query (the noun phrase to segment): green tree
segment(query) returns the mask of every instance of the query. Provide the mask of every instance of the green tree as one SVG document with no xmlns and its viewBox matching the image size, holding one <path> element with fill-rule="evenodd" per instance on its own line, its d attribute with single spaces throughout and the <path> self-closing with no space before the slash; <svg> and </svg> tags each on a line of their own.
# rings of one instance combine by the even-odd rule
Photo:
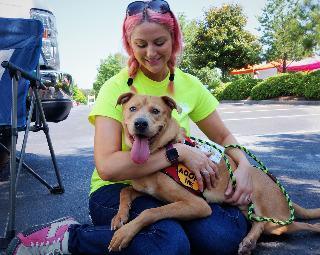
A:
<svg viewBox="0 0 320 255">
<path fill-rule="evenodd" d="M 300 11 L 299 16 L 301 25 L 305 32 L 304 48 L 308 49 L 312 49 L 314 53 L 320 54 L 320 4 L 319 0 L 304 0 L 300 7 Z"/>
<path fill-rule="evenodd" d="M 251 65 L 260 62 L 260 56 L 261 46 L 256 37 L 244 29 L 248 19 L 244 16 L 242 8 L 238 5 L 224 5 L 220 8 L 213 7 L 206 11 L 205 14 L 204 20 L 199 22 L 194 38 L 191 43 L 191 47 L 193 48 L 192 57 L 192 65 L 197 67 L 199 69 L 206 67 L 213 69 L 217 67 L 221 70 L 223 79 L 225 79 L 230 69 L 240 68 L 249 64 Z"/>
<path fill-rule="evenodd" d="M 260 26 L 259 30 L 262 32 L 261 41 L 265 48 L 264 53 L 264 58 L 268 61 L 282 59 L 284 72 L 288 64 L 288 59 L 293 60 L 298 60 L 315 52 L 317 45 L 319 45 L 319 37 L 317 31 L 319 28 L 319 19 L 320 12 L 318 0 L 269 0 L 264 8 L 262 15 L 258 18 L 260 22 Z"/>
<path fill-rule="evenodd" d="M 73 100 L 77 102 L 77 103 L 81 103 L 85 104 L 87 100 L 86 96 L 83 93 L 78 87 L 76 84 L 74 84 L 72 89 L 73 91 Z"/>
<path fill-rule="evenodd" d="M 198 27 L 196 20 L 187 20 L 186 16 L 183 14 L 179 14 L 178 16 L 179 22 L 183 36 L 184 44 L 183 52 L 178 62 L 179 62 L 179 68 L 188 73 L 195 75 L 194 71 L 195 69 L 192 58 L 193 58 L 194 54 L 194 50 L 192 46 Z"/>
<path fill-rule="evenodd" d="M 184 14 L 179 14 L 178 17 L 181 28 L 183 34 L 184 42 L 184 47 L 182 56 L 180 56 L 179 64 L 179 68 L 184 71 L 193 75 L 200 79 L 202 83 L 212 88 L 219 84 L 221 76 L 219 70 L 216 68 L 209 68 L 208 66 L 202 67 L 195 66 L 193 63 L 193 58 L 195 54 L 193 44 L 198 27 L 196 20 L 187 20 Z"/>
<path fill-rule="evenodd" d="M 95 94 L 93 89 L 80 89 L 81 91 L 84 95 L 86 97 L 89 95 L 94 95 Z"/>
<path fill-rule="evenodd" d="M 98 69 L 98 73 L 96 79 L 96 80 L 93 84 L 94 95 L 95 93 L 96 97 L 101 87 L 105 82 L 107 80 L 116 74 L 125 66 L 126 58 L 122 55 L 119 53 L 113 55 L 109 55 L 106 59 L 102 60 Z"/>
</svg>

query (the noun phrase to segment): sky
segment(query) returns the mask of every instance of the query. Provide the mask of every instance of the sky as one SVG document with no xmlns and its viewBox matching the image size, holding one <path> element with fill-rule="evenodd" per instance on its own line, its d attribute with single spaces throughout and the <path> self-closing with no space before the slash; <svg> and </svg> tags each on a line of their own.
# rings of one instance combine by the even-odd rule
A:
<svg viewBox="0 0 320 255">
<path fill-rule="evenodd" d="M 120 52 L 125 55 L 121 40 L 121 29 L 127 5 L 133 1 L 127 0 L 48 0 L 56 19 L 58 32 L 58 42 L 60 58 L 61 70 L 72 75 L 75 82 L 80 88 L 87 89 L 91 89 L 97 75 L 97 70 L 102 60 L 106 58 L 108 55 Z M 235 1 L 227 0 L 168 0 L 171 9 L 175 14 L 184 13 L 187 19 L 202 19 L 205 10 L 213 6 L 217 7 L 221 6 L 225 3 L 236 3 L 242 6 L 245 14 L 249 20 L 246 29 L 255 35 L 259 35 L 257 29 L 259 25 L 257 18 L 262 12 L 267 0 L 258 0 L 254 1 L 242 0 Z"/>
</svg>

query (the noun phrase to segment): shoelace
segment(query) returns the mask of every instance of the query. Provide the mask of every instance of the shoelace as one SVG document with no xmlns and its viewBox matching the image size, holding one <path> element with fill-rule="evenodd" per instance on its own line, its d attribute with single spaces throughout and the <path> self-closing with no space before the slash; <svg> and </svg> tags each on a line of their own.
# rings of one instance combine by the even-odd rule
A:
<svg viewBox="0 0 320 255">
<path fill-rule="evenodd" d="M 63 255 L 62 251 L 59 249 L 60 250 L 55 249 L 55 250 L 47 254 L 48 255 Z"/>
<path fill-rule="evenodd" d="M 49 241 L 45 242 L 37 243 L 39 242 L 33 243 L 31 243 L 32 254 L 37 255 L 63 255 L 62 251 L 61 250 L 60 238 L 59 237 L 56 241 L 55 239 L 51 245 Z"/>
</svg>

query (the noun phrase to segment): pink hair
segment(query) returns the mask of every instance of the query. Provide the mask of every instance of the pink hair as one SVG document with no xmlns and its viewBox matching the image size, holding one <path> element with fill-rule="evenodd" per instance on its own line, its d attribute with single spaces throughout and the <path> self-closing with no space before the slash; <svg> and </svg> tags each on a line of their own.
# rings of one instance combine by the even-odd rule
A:
<svg viewBox="0 0 320 255">
<path fill-rule="evenodd" d="M 122 29 L 123 31 L 122 38 L 124 46 L 129 56 L 128 64 L 129 70 L 129 76 L 134 78 L 139 68 L 139 64 L 134 55 L 130 43 L 131 34 L 136 26 L 144 22 L 152 22 L 160 24 L 166 27 L 170 33 L 172 37 L 172 53 L 170 58 L 167 64 L 170 71 L 170 74 L 174 74 L 175 64 L 176 66 L 177 55 L 181 52 L 182 48 L 182 34 L 177 19 L 171 11 L 167 13 L 163 14 L 147 9 L 145 14 L 141 13 L 134 15 L 126 17 L 123 23 Z M 173 81 L 170 81 L 168 87 L 169 85 L 169 90 L 173 91 Z"/>
</svg>

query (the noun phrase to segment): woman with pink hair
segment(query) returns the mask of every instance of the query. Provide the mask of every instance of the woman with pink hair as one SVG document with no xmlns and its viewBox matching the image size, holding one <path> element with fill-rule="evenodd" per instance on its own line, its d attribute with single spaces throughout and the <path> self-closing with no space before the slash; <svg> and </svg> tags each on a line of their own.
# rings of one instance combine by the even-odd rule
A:
<svg viewBox="0 0 320 255">
<path fill-rule="evenodd" d="M 176 68 L 177 57 L 182 51 L 182 37 L 178 22 L 166 1 L 153 0 L 151 1 L 135 1 L 128 5 L 123 25 L 123 44 L 129 56 L 128 65 L 116 75 L 105 82 L 100 91 L 95 105 L 89 116 L 89 120 L 95 127 L 94 154 L 96 167 L 91 178 L 91 187 L 89 203 L 90 214 L 93 225 L 82 225 L 70 218 L 64 218 L 39 226 L 34 227 L 17 235 L 10 244 L 7 254 L 45 254 L 59 252 L 66 254 L 109 254 L 108 246 L 113 235 L 114 231 L 110 229 L 111 222 L 119 207 L 119 196 L 121 189 L 131 184 L 128 180 L 148 175 L 170 166 L 172 162 L 181 162 L 195 173 L 201 191 L 205 185 L 209 189 L 214 186 L 217 168 L 207 155 L 184 144 L 175 144 L 170 148 L 161 150 L 149 156 L 146 162 L 133 162 L 129 152 L 122 140 L 122 107 L 117 104 L 117 99 L 121 94 L 132 91 L 139 94 L 162 96 L 170 95 L 182 109 L 181 113 L 173 111 L 172 115 L 185 130 L 188 136 L 190 132 L 189 121 L 191 119 L 211 140 L 219 144 L 236 144 L 236 140 L 223 123 L 216 109 L 219 103 L 208 91 L 197 78 Z M 145 228 L 136 235 L 127 247 L 119 247 L 118 254 L 142 255 L 147 254 L 175 254 L 179 255 L 190 254 L 236 254 L 241 241 L 247 233 L 248 225 L 244 216 L 236 206 L 211 204 L 212 214 L 205 218 L 182 222 L 172 219 L 167 219 L 156 222 Z M 227 202 L 237 205 L 249 204 L 252 190 L 251 177 L 247 170 L 249 163 L 241 151 L 235 149 L 227 152 L 239 166 L 235 174 L 237 181 L 237 187 L 235 191 L 230 184 L 226 191 Z M 129 221 L 146 209 L 161 206 L 162 202 L 146 194 L 134 200 L 131 206 Z"/>
</svg>

